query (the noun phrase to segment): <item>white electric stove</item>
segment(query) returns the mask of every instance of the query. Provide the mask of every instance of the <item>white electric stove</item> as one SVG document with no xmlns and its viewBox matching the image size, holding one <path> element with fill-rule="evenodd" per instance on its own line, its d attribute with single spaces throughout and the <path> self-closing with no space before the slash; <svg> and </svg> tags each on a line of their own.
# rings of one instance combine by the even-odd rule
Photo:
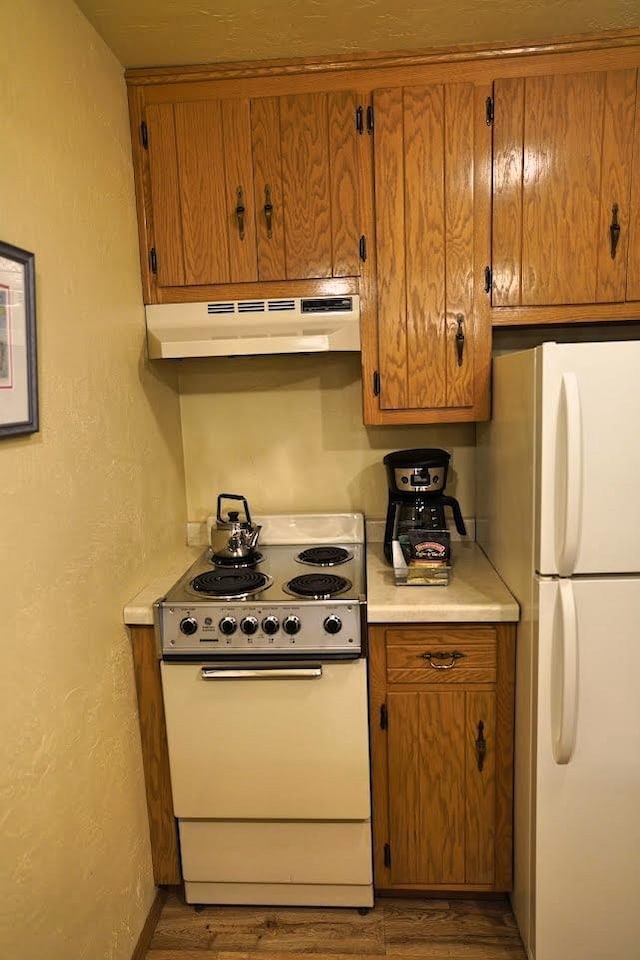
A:
<svg viewBox="0 0 640 960">
<path fill-rule="evenodd" d="M 162 652 L 162 677 L 175 815 L 178 819 L 187 902 L 369 907 L 373 905 L 366 669 L 363 640 L 365 587 L 364 522 L 361 514 L 262 516 L 262 538 L 251 563 L 238 569 L 217 565 L 208 549 L 156 606 L 156 625 Z"/>
</svg>

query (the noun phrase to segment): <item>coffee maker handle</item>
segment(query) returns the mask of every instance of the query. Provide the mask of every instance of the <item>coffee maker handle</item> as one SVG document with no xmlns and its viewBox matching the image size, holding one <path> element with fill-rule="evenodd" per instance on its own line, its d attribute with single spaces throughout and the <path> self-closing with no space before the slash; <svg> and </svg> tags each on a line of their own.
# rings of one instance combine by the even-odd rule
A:
<svg viewBox="0 0 640 960">
<path fill-rule="evenodd" d="M 457 531 L 462 536 L 466 536 L 467 532 L 459 503 L 454 497 L 442 496 L 442 503 L 451 507 Z"/>
</svg>

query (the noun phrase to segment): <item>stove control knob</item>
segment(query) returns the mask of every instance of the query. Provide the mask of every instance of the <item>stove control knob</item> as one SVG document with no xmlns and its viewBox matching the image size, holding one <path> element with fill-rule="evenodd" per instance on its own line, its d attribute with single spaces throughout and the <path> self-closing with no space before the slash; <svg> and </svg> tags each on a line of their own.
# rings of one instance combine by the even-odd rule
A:
<svg viewBox="0 0 640 960">
<path fill-rule="evenodd" d="M 301 624 L 300 619 L 296 616 L 287 616 L 283 622 L 283 628 L 285 632 L 289 635 L 293 635 L 298 634 L 301 628 Z"/>
<path fill-rule="evenodd" d="M 235 632 L 237 627 L 237 623 L 234 617 L 228 616 L 223 616 L 219 623 L 219 628 L 221 632 L 225 635 L 230 635 Z"/>
<path fill-rule="evenodd" d="M 265 634 L 271 636 L 277 633 L 280 626 L 277 616 L 269 615 L 263 619 L 262 624 L 262 628 Z"/>
<path fill-rule="evenodd" d="M 340 617 L 334 614 L 327 617 L 324 621 L 324 628 L 326 632 L 333 635 L 338 634 L 341 630 L 343 625 Z"/>
<path fill-rule="evenodd" d="M 258 629 L 259 624 L 257 619 L 253 616 L 249 616 L 244 618 L 241 622 L 241 628 L 242 632 L 246 635 L 251 635 L 255 634 Z"/>
<path fill-rule="evenodd" d="M 195 634 L 198 628 L 198 622 L 194 617 L 188 616 L 181 620 L 179 625 L 180 631 L 184 634 L 188 636 Z"/>
</svg>

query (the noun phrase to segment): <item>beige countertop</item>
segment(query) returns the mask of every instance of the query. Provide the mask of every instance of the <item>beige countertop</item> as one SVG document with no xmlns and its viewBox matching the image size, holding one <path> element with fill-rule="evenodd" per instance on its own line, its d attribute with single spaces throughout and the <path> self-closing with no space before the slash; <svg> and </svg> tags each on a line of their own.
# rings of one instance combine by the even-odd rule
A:
<svg viewBox="0 0 640 960">
<path fill-rule="evenodd" d="M 125 606 L 123 611 L 125 624 L 133 626 L 138 625 L 153 625 L 153 604 L 167 592 L 196 560 L 203 550 L 203 546 L 189 547 L 185 546 L 184 551 L 172 561 L 167 563 L 166 573 L 153 580 L 145 587 Z"/>
<path fill-rule="evenodd" d="M 393 569 L 384 559 L 382 542 L 369 542 L 367 546 L 367 618 L 369 623 L 492 622 L 513 622 L 519 620 L 519 606 L 476 542 L 452 541 L 452 574 L 448 586 L 396 586 Z"/>
</svg>

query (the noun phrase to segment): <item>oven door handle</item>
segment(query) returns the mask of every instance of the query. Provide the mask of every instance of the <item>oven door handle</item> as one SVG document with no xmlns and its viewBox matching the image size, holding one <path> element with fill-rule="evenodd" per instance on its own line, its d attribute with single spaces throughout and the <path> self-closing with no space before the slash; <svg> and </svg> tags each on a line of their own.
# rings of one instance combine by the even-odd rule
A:
<svg viewBox="0 0 640 960">
<path fill-rule="evenodd" d="M 304 679 L 318 679 L 322 677 L 322 665 L 314 664 L 304 667 L 275 667 L 271 668 L 247 667 L 226 667 L 222 666 L 201 668 L 201 676 L 203 680 L 239 680 Z"/>
</svg>

